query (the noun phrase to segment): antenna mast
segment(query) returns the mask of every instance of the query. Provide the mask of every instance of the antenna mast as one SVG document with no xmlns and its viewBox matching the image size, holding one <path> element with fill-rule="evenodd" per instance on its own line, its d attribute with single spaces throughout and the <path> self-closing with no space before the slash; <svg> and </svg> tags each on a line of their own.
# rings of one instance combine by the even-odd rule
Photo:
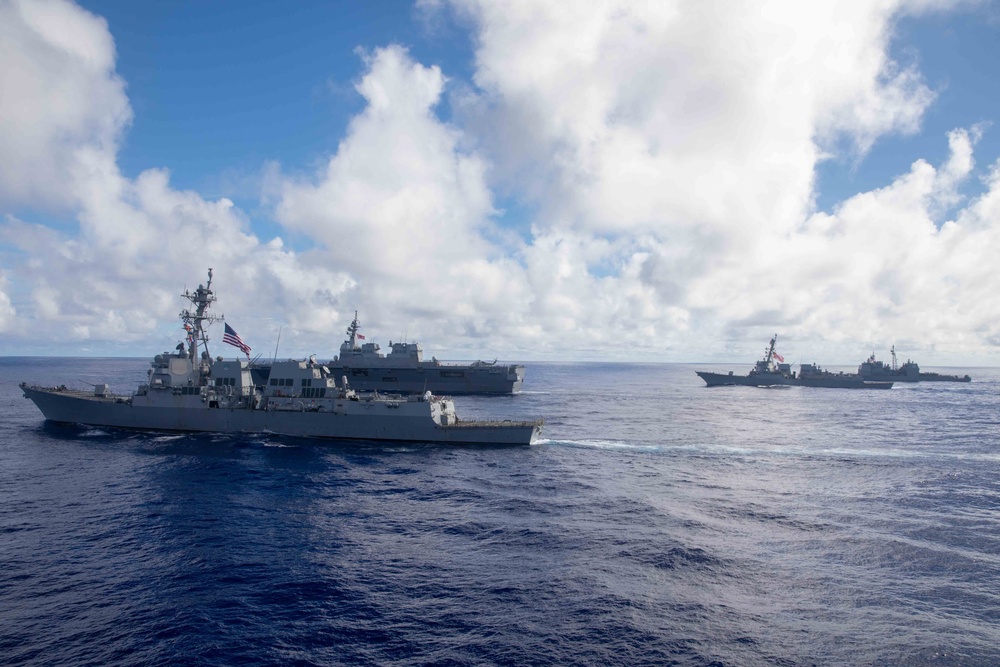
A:
<svg viewBox="0 0 1000 667">
<path fill-rule="evenodd" d="M 347 333 L 349 337 L 351 351 L 357 349 L 357 333 L 359 329 L 359 323 L 357 315 L 357 311 L 355 311 L 354 318 L 348 328 Z"/>
<path fill-rule="evenodd" d="M 766 353 L 766 360 L 769 366 L 771 362 L 773 357 L 776 342 L 777 334 L 775 334 L 772 338 L 770 342 L 769 347 Z"/>
<path fill-rule="evenodd" d="M 213 273 L 211 266 L 208 270 L 208 280 L 207 285 L 200 285 L 193 293 L 187 290 L 181 295 L 190 301 L 195 307 L 194 313 L 188 309 L 183 309 L 179 315 L 183 323 L 184 329 L 188 332 L 189 352 L 189 358 L 194 362 L 199 344 L 204 345 L 205 353 L 208 354 L 208 343 L 207 326 L 223 318 L 208 314 L 211 304 L 217 300 L 211 288 Z"/>
</svg>

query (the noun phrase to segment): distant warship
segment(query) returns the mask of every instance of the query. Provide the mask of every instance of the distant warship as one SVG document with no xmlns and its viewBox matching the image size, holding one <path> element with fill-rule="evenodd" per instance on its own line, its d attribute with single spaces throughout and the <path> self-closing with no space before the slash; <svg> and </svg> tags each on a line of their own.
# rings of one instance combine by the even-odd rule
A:
<svg viewBox="0 0 1000 667">
<path fill-rule="evenodd" d="M 56 422 L 146 430 L 243 433 L 269 432 L 277 435 L 348 440 L 400 441 L 457 444 L 493 443 L 502 444 L 529 444 L 537 440 L 542 421 L 463 421 L 458 418 L 452 401 L 435 397 L 430 390 L 408 397 L 356 391 L 343 376 L 338 386 L 334 371 L 313 358 L 272 363 L 266 384 L 254 383 L 249 360 L 213 358 L 209 355 L 207 327 L 220 318 L 207 313 L 216 298 L 211 290 L 212 270 L 208 270 L 208 283 L 183 294 L 196 308 L 179 313 L 187 336 L 187 347 L 181 342 L 175 351 L 155 355 L 146 381 L 132 395 L 113 395 L 106 384 L 98 384 L 93 391 L 77 391 L 62 386 L 51 388 L 20 383 L 24 396 L 35 403 L 46 419 Z M 248 355 L 250 350 L 227 324 L 223 341 L 236 345 Z"/>
<path fill-rule="evenodd" d="M 500 395 L 517 393 L 522 388 L 525 372 L 524 365 L 498 365 L 495 360 L 491 362 L 477 361 L 467 364 L 439 361 L 436 357 L 424 362 L 422 349 L 418 343 L 390 343 L 390 353 L 384 356 L 378 343 L 357 343 L 365 337 L 359 333 L 360 324 L 356 313 L 347 330 L 348 339 L 340 345 L 340 354 L 324 364 L 349 378 L 352 387 L 357 390 L 389 392 L 403 394 L 420 394 L 426 391 L 443 395 Z M 257 364 L 253 370 L 254 380 L 266 384 L 270 370 L 268 364 Z"/>
<path fill-rule="evenodd" d="M 383 355 L 378 344 L 366 342 L 359 345 L 357 341 L 365 339 L 359 332 L 360 324 L 356 313 L 347 330 L 348 339 L 342 343 L 339 355 L 327 364 L 347 376 L 355 389 L 413 393 L 431 392 L 448 395 L 469 394 L 510 394 L 520 391 L 526 369 L 521 365 L 498 365 L 495 360 L 491 362 L 478 361 L 468 364 L 441 362 L 434 358 L 424 362 L 422 348 L 416 343 L 390 343 L 390 354 Z"/>
<path fill-rule="evenodd" d="M 815 364 L 801 364 L 799 375 L 795 374 L 784 360 L 775 350 L 777 334 L 771 339 L 763 359 L 759 360 L 747 375 L 736 375 L 731 371 L 727 374 L 702 371 L 696 371 L 697 375 L 703 379 L 709 387 L 738 385 L 763 387 L 768 386 L 798 386 L 822 388 L 869 389 L 891 389 L 893 382 L 875 382 L 867 381 L 858 375 L 825 371 Z"/>
<path fill-rule="evenodd" d="M 939 381 L 962 382 L 971 382 L 971 377 L 967 374 L 963 376 L 941 374 L 933 372 L 921 372 L 917 363 L 909 360 L 897 367 L 897 357 L 893 346 L 891 350 L 892 365 L 876 360 L 874 352 L 868 359 L 859 366 L 858 374 L 867 380 L 888 380 L 900 382 Z"/>
<path fill-rule="evenodd" d="M 801 364 L 797 378 L 793 373 L 791 383 L 797 386 L 834 388 L 891 389 L 893 384 L 891 381 L 869 381 L 856 374 L 823 370 L 817 364 Z"/>
</svg>

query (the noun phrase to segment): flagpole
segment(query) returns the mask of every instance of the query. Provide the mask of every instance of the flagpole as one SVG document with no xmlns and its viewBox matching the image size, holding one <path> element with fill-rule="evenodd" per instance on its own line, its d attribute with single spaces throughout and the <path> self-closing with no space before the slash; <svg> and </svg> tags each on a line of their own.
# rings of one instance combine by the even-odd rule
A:
<svg viewBox="0 0 1000 667">
<path fill-rule="evenodd" d="M 275 349 L 274 356 L 272 360 L 272 365 L 276 360 L 277 353 L 278 349 L 278 346 L 280 342 L 280 338 L 281 328 L 279 325 L 279 330 L 276 343 Z"/>
</svg>

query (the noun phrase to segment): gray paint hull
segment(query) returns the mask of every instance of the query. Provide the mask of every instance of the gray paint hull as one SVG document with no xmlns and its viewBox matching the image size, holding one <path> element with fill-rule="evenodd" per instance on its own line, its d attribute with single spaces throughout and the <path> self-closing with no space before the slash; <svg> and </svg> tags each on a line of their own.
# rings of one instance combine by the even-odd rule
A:
<svg viewBox="0 0 1000 667">
<path fill-rule="evenodd" d="M 892 389 L 893 382 L 871 382 L 863 380 L 856 376 L 834 376 L 828 377 L 804 378 L 793 378 L 791 384 L 798 386 L 825 388 L 870 389 Z"/>
<path fill-rule="evenodd" d="M 24 395 L 36 404 L 46 419 L 57 422 L 140 430 L 234 433 L 270 433 L 286 436 L 346 440 L 369 440 L 395 442 L 419 442 L 453 444 L 531 444 L 540 434 L 539 422 L 460 422 L 450 425 L 439 425 L 425 415 L 400 415 L 399 410 L 378 402 L 354 406 L 359 412 L 352 414 L 298 410 L 254 410 L 246 408 L 207 408 L 198 396 L 178 396 L 177 405 L 172 407 L 132 405 L 128 397 L 99 397 L 80 392 L 23 386 Z"/>
<path fill-rule="evenodd" d="M 798 378 L 785 376 L 780 374 L 762 373 L 743 375 L 726 374 L 695 371 L 709 386 L 799 386 L 817 388 L 874 389 L 888 389 L 892 388 L 892 382 L 866 382 L 856 376 L 834 375 L 827 377 Z"/>
<path fill-rule="evenodd" d="M 971 376 L 967 375 L 963 376 L 951 375 L 946 375 L 930 372 L 921 372 L 919 375 L 919 381 L 929 381 L 952 382 L 972 382 Z"/>
<path fill-rule="evenodd" d="M 429 363 L 421 367 L 412 368 L 369 366 L 342 366 L 330 364 L 331 369 L 337 368 L 337 375 L 346 375 L 353 389 L 363 391 L 378 391 L 416 394 L 428 391 L 438 395 L 501 394 L 512 394 L 521 390 L 524 374 L 523 366 L 446 366 Z"/>
<path fill-rule="evenodd" d="M 921 372 L 917 375 L 900 373 L 896 374 L 869 374 L 864 377 L 873 381 L 902 382 L 910 383 L 923 382 L 971 382 L 971 376 L 944 375 L 930 372 Z"/>
<path fill-rule="evenodd" d="M 765 373 L 746 375 L 739 375 L 708 372 L 696 371 L 697 375 L 703 379 L 708 386 L 758 386 L 756 387 L 791 385 L 790 379 L 782 375 L 778 374 Z"/>
</svg>

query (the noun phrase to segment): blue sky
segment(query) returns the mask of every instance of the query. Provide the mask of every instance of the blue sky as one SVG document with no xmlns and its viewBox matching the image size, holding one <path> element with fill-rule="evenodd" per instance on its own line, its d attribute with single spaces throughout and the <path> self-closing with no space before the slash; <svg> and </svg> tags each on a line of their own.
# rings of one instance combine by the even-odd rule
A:
<svg viewBox="0 0 1000 667">
<path fill-rule="evenodd" d="M 995 127 L 1000 100 L 994 74 L 1000 67 L 1000 27 L 995 6 L 984 10 L 934 14 L 902 19 L 896 23 L 891 51 L 898 61 L 916 64 L 938 97 L 924 115 L 919 133 L 909 135 L 892 135 L 881 138 L 864 158 L 846 155 L 822 164 L 818 171 L 818 206 L 828 210 L 848 197 L 889 182 L 913 161 L 921 158 L 939 162 L 947 156 L 947 144 L 939 139 L 956 127 L 970 127 L 981 123 L 987 126 L 979 145 L 979 151 L 986 155 L 1000 155 L 1000 127 Z M 969 192 L 982 191 L 979 183 L 969 183 Z"/>
<path fill-rule="evenodd" d="M 118 158 L 123 171 L 134 176 L 153 165 L 168 167 L 177 188 L 193 188 L 208 197 L 226 196 L 255 205 L 254 188 L 248 187 L 250 198 L 236 186 L 253 177 L 267 160 L 305 170 L 334 151 L 349 121 L 365 104 L 353 86 L 361 71 L 360 51 L 394 43 L 404 45 L 418 62 L 439 65 L 448 77 L 467 84 L 472 77 L 473 37 L 447 15 L 430 18 L 408 2 L 300 2 L 287 6 L 273 3 L 217 2 L 126 3 L 115 0 L 81 2 L 82 6 L 107 19 L 118 50 L 118 73 L 125 78 L 135 118 Z M 994 73 L 1000 69 L 1000 27 L 996 12 L 981 9 L 903 18 L 894 25 L 891 54 L 901 62 L 916 64 L 938 97 L 924 116 L 919 134 L 883 136 L 864 157 L 848 151 L 819 165 L 816 204 L 827 211 L 849 196 L 887 183 L 918 158 L 942 160 L 949 149 L 941 138 L 951 129 L 992 122 L 1000 101 Z M 991 154 L 1000 155 L 1000 129 L 985 132 L 979 146 Z M 450 112 L 446 99 L 436 112 L 447 121 Z"/>
<path fill-rule="evenodd" d="M 299 2 L 286 4 L 225 1 L 217 2 L 126 3 L 113 1 L 80 3 L 107 20 L 116 41 L 119 74 L 125 78 L 135 118 L 118 160 L 124 171 L 133 176 L 155 164 L 169 168 L 177 188 L 193 188 L 208 196 L 234 196 L 226 182 L 255 175 L 266 161 L 277 161 L 294 169 L 308 169 L 335 151 L 350 119 L 364 108 L 364 101 L 353 86 L 364 70 L 360 52 L 391 44 L 402 44 L 420 62 L 442 66 L 449 76 L 468 78 L 471 47 L 469 35 L 439 21 L 433 29 L 424 25 L 414 6 L 405 2 Z M 437 111 L 447 116 L 446 104 Z"/>
<path fill-rule="evenodd" d="M 333 355 L 356 308 L 370 337 L 384 344 L 404 331 L 439 358 L 714 360 L 751 359 L 774 331 L 786 347 L 828 364 L 851 364 L 892 345 L 927 365 L 1000 363 L 1000 301 L 989 266 L 1000 246 L 998 91 L 1000 12 L 997 3 L 954 0 L 801 3 L 769 0 L 734 7 L 724 2 L 632 3 L 606 0 L 573 9 L 550 2 L 491 3 L 478 1 L 133 3 L 1 0 L 0 39 L 8 45 L 0 65 L 6 84 L 0 112 L 8 136 L 0 138 L 0 322 L 2 354 L 135 354 L 174 347 L 179 291 L 214 265 L 224 313 L 252 346 L 271 348 L 279 327 L 291 353 Z"/>
</svg>

